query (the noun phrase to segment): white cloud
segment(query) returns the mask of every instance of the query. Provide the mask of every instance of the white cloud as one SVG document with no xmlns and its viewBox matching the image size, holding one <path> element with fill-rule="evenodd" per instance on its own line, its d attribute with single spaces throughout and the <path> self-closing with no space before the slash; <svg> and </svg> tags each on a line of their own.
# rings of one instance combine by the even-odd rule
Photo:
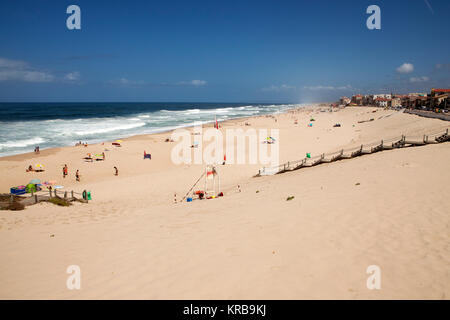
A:
<svg viewBox="0 0 450 320">
<path fill-rule="evenodd" d="M 27 67 L 27 63 L 23 61 L 6 59 L 7 58 L 0 58 L 0 68 L 16 68 L 21 69 Z"/>
<path fill-rule="evenodd" d="M 125 85 L 130 83 L 130 80 L 129 80 L 125 78 L 121 78 L 119 79 L 119 83 L 120 83 Z"/>
<path fill-rule="evenodd" d="M 190 81 L 182 81 L 178 83 L 178 85 L 185 86 L 196 86 L 194 87 L 205 86 L 207 83 L 207 81 L 201 80 L 192 80 Z"/>
<path fill-rule="evenodd" d="M 352 86 L 348 85 L 344 86 L 326 86 L 319 85 L 315 86 L 304 86 L 303 89 L 310 90 L 348 90 L 352 89 Z"/>
<path fill-rule="evenodd" d="M 54 76 L 50 73 L 41 71 L 37 71 L 31 68 L 26 62 L 18 60 L 13 60 L 4 58 L 0 58 L 0 81 L 13 81 L 36 82 L 50 82 L 54 80 Z"/>
<path fill-rule="evenodd" d="M 407 74 L 413 72 L 414 69 L 414 65 L 410 63 L 405 63 L 396 69 L 396 70 L 398 73 Z"/>
<path fill-rule="evenodd" d="M 410 78 L 410 82 L 413 83 L 427 82 L 431 79 L 428 78 L 430 77 L 424 76 L 420 77 L 412 77 Z"/>
<path fill-rule="evenodd" d="M 207 82 L 203 80 L 192 80 L 191 83 L 192 85 L 197 86 L 203 86 L 207 84 Z"/>
<path fill-rule="evenodd" d="M 291 90 L 296 89 L 296 87 L 295 86 L 285 85 L 287 84 L 283 84 L 280 86 L 271 85 L 270 87 L 263 88 L 260 90 L 265 91 L 271 92 L 269 91 L 276 92 Z"/>
<path fill-rule="evenodd" d="M 50 82 L 54 80 L 54 76 L 48 73 L 44 72 L 34 71 L 12 70 L 0 70 L 0 81 L 14 81 L 37 82 Z"/>
<path fill-rule="evenodd" d="M 117 84 L 125 86 L 161 86 L 166 87 L 164 86 L 171 87 L 184 86 L 199 87 L 207 85 L 207 81 L 201 80 L 182 81 L 174 83 L 165 83 L 167 82 L 153 83 L 149 82 L 140 80 L 131 80 L 127 78 L 122 77 L 122 78 L 114 80 L 109 81 L 109 83 L 113 84 Z"/>
<path fill-rule="evenodd" d="M 76 72 L 71 72 L 67 74 L 64 76 L 64 80 L 71 81 L 76 81 L 80 80 L 81 75 L 80 74 L 78 71 L 74 71 Z"/>
</svg>

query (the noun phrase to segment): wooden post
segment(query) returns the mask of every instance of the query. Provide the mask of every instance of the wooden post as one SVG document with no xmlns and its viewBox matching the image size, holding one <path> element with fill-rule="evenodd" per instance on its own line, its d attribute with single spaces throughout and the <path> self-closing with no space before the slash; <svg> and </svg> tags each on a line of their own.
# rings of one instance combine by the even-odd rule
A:
<svg viewBox="0 0 450 320">
<path fill-rule="evenodd" d="M 74 191 L 72 189 L 71 194 L 71 198 L 74 198 Z"/>
<path fill-rule="evenodd" d="M 35 203 L 38 203 L 38 196 L 36 195 L 34 195 L 35 199 Z"/>
<path fill-rule="evenodd" d="M 31 191 L 31 195 L 33 198 L 34 193 L 32 189 Z"/>
<path fill-rule="evenodd" d="M 54 196 L 57 197 L 57 189 L 55 189 L 54 192 Z"/>
<path fill-rule="evenodd" d="M 64 194 L 64 199 L 68 198 L 67 197 L 67 191 L 65 191 Z"/>
<path fill-rule="evenodd" d="M 52 197 L 52 193 L 51 189 L 49 189 L 49 193 L 50 199 Z"/>
<path fill-rule="evenodd" d="M 11 204 L 12 204 L 14 200 L 14 197 L 11 193 L 9 201 L 10 203 Z"/>
</svg>

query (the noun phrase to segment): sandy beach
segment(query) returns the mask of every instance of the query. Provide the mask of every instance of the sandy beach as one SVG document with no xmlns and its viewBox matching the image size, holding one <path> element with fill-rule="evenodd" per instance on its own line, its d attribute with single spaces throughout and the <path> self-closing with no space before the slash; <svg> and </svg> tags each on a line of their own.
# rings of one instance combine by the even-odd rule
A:
<svg viewBox="0 0 450 320">
<path fill-rule="evenodd" d="M 33 204 L 22 211 L 0 211 L 0 299 L 450 299 L 450 204 L 448 193 L 450 178 L 450 143 L 446 143 L 386 151 L 273 176 L 253 177 L 262 166 L 258 164 L 218 165 L 224 197 L 207 200 L 174 203 L 174 192 L 181 199 L 204 170 L 204 164 L 176 165 L 170 159 L 175 142 L 165 142 L 170 132 L 124 138 L 121 147 L 113 147 L 110 143 L 65 147 L 0 158 L 0 193 L 9 193 L 9 187 L 24 184 L 35 177 L 43 181 L 55 180 L 67 190 L 90 190 L 93 198 L 88 204 L 76 203 L 68 208 L 46 203 Z M 279 129 L 280 163 L 302 159 L 307 152 L 316 155 L 404 135 L 418 136 L 447 130 L 448 122 L 380 108 L 350 107 L 329 112 L 329 108 L 313 107 L 275 115 L 232 120 L 221 123 L 221 132 L 228 128 Z M 81 290 L 68 290 L 66 269 L 70 264 L 81 267 Z M 382 277 L 380 290 L 368 290 L 366 268 L 371 265 L 379 265 Z M 89 162 L 83 160 L 87 153 L 96 154 L 105 152 L 106 160 Z M 44 164 L 45 172 L 25 172 L 27 167 L 36 163 Z M 63 179 L 61 170 L 66 163 L 70 174 Z M 81 182 L 75 180 L 75 170 L 81 172 Z M 152 159 L 143 159 L 143 151 L 151 154 Z M 315 120 L 312 127 L 307 127 L 312 116 Z M 119 176 L 114 175 L 114 165 L 119 169 Z"/>
</svg>

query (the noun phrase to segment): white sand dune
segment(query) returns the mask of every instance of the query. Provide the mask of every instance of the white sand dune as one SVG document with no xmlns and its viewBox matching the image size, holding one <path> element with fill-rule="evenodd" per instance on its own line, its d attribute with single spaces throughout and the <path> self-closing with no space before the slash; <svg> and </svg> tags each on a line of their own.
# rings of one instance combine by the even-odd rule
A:
<svg viewBox="0 0 450 320">
<path fill-rule="evenodd" d="M 448 195 L 450 176 L 450 143 L 391 150 L 278 175 L 253 178 L 261 165 L 219 165 L 224 198 L 173 204 L 174 191 L 180 199 L 204 170 L 202 165 L 174 165 L 169 158 L 173 143 L 163 142 L 169 133 L 125 138 L 122 148 L 112 148 L 110 144 L 62 148 L 0 159 L 0 192 L 7 192 L 11 186 L 25 183 L 35 177 L 45 180 L 57 180 L 69 190 L 92 190 L 93 200 L 88 204 L 79 203 L 65 209 L 43 202 L 18 212 L 0 211 L 0 298 L 5 299 L 273 299 L 450 299 L 450 201 Z M 221 129 L 236 127 L 246 129 L 244 121 L 251 122 L 251 128 L 280 128 L 280 162 L 301 159 L 307 151 L 314 155 L 404 135 L 419 135 L 448 129 L 448 122 L 374 108 L 347 108 L 333 113 L 311 109 L 272 117 L 262 117 L 229 121 Z M 378 265 L 381 270 L 381 290 L 369 290 L 366 286 L 368 265 Z M 67 290 L 68 265 L 78 265 L 81 269 L 81 290 Z M 81 160 L 85 153 L 100 153 L 105 148 L 110 149 L 104 162 L 88 163 Z M 26 173 L 25 167 L 38 162 L 44 164 L 47 170 L 40 174 Z M 62 180 L 62 167 L 66 163 L 69 167 L 69 177 Z M 76 168 L 82 172 L 82 182 L 76 182 L 73 175 Z M 144 150 L 152 154 L 152 161 L 141 159 Z M 316 120 L 312 128 L 306 127 L 311 115 Z M 113 166 L 119 167 L 119 176 L 113 176 Z M 340 123 L 343 127 L 333 128 L 334 123 Z M 358 123 L 371 118 L 375 121 Z M 242 192 L 236 191 L 239 183 Z"/>
</svg>

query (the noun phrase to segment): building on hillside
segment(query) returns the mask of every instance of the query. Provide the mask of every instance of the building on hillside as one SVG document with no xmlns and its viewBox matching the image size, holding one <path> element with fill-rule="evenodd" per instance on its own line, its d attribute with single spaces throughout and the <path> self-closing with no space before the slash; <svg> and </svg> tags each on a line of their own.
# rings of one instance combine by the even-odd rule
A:
<svg viewBox="0 0 450 320">
<path fill-rule="evenodd" d="M 360 94 L 356 94 L 358 95 L 353 95 L 351 101 L 351 103 L 358 106 L 362 106 L 363 104 L 363 96 Z"/>
<path fill-rule="evenodd" d="M 391 103 L 390 107 L 395 108 L 401 107 L 402 105 L 402 99 L 399 97 L 394 97 L 391 99 Z"/>
<path fill-rule="evenodd" d="M 374 100 L 378 98 L 392 99 L 390 98 L 392 98 L 392 94 L 374 94 L 373 97 Z"/>
<path fill-rule="evenodd" d="M 340 105 L 347 106 L 349 103 L 350 105 L 351 100 L 350 98 L 343 96 L 345 97 L 341 97 L 340 100 Z"/>
<path fill-rule="evenodd" d="M 376 106 L 381 107 L 388 107 L 390 103 L 391 99 L 384 98 L 380 97 L 378 97 L 374 99 L 375 103 Z"/>
<path fill-rule="evenodd" d="M 425 93 L 410 93 L 407 95 L 411 97 L 416 96 L 425 97 L 428 95 Z"/>
<path fill-rule="evenodd" d="M 411 109 L 428 109 L 429 105 L 429 99 L 425 96 L 417 96 L 413 97 L 410 97 L 411 103 Z"/>
<path fill-rule="evenodd" d="M 364 95 L 362 101 L 363 105 L 370 106 L 368 105 L 373 105 L 373 95 Z"/>
<path fill-rule="evenodd" d="M 430 109 L 434 110 L 436 109 L 440 109 L 449 110 L 450 106 L 450 89 L 437 89 L 433 88 L 432 90 L 431 88 L 430 101 Z"/>
</svg>

